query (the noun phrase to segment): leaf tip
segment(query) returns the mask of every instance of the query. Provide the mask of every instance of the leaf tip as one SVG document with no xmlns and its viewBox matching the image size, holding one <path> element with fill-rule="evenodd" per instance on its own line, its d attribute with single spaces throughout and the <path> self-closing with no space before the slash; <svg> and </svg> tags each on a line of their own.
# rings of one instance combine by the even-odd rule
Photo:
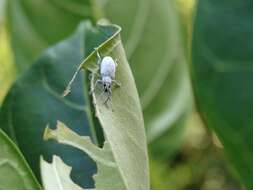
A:
<svg viewBox="0 0 253 190">
<path fill-rule="evenodd" d="M 58 120 L 57 119 L 56 130 L 60 130 L 66 128 L 64 123 Z"/>
<path fill-rule="evenodd" d="M 66 97 L 71 91 L 70 85 L 69 87 L 68 85 L 62 94 L 61 97 Z"/>
</svg>

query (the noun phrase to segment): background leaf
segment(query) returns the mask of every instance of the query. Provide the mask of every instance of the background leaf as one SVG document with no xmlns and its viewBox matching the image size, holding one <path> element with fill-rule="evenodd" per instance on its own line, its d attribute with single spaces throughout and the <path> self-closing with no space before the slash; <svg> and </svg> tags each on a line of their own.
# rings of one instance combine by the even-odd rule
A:
<svg viewBox="0 0 253 190">
<path fill-rule="evenodd" d="M 92 136 L 93 132 L 89 99 L 84 97 L 86 93 L 83 88 L 83 81 L 85 76 L 79 75 L 72 89 L 72 93 L 65 99 L 61 97 L 63 91 L 71 77 L 83 58 L 85 53 L 84 42 L 85 36 L 89 36 L 89 39 L 93 42 L 89 32 L 86 32 L 85 28 L 90 28 L 92 25 L 87 23 L 82 30 L 76 32 L 73 36 L 49 49 L 44 53 L 36 63 L 15 82 L 8 94 L 3 104 L 0 114 L 0 126 L 19 146 L 35 174 L 39 177 L 39 158 L 41 154 L 49 161 L 52 154 L 60 155 L 67 164 L 73 167 L 72 177 L 76 183 L 90 187 L 94 185 L 91 176 L 96 170 L 95 166 L 91 160 L 80 152 L 61 145 L 49 143 L 42 140 L 42 136 L 46 123 L 53 124 L 59 119 L 63 121 L 67 124 L 74 127 L 72 129 L 82 135 Z M 96 138 L 93 134 L 93 139 L 96 144 Z"/>
<path fill-rule="evenodd" d="M 193 38 L 192 67 L 192 75 L 197 105 L 205 123 L 216 132 L 224 147 L 225 152 L 235 167 L 239 174 L 242 181 L 247 189 L 253 189 L 253 183 L 252 178 L 253 176 L 253 166 L 252 162 L 253 158 L 253 142 L 252 138 L 253 128 L 252 112 L 253 102 L 252 79 L 253 42 L 252 33 L 253 29 L 251 20 L 253 11 L 252 6 L 252 1 L 230 1 L 208 0 L 199 1 L 195 22 Z"/>
<path fill-rule="evenodd" d="M 189 103 L 191 99 L 185 60 L 184 45 L 181 39 L 183 33 L 180 27 L 178 14 L 175 9 L 174 2 L 170 0 L 162 0 L 158 1 L 146 0 L 131 1 L 117 0 L 109 0 L 104 4 L 105 14 L 112 22 L 122 26 L 122 35 L 123 41 L 126 46 L 126 52 L 135 78 L 143 109 L 149 143 L 161 143 L 159 141 L 163 136 L 166 143 L 167 133 L 172 126 L 180 125 L 183 128 L 186 114 L 189 110 Z"/>
<path fill-rule="evenodd" d="M 80 21 L 84 19 L 93 20 L 93 14 L 90 0 L 77 0 L 73 1 L 65 0 L 55 0 L 49 1 L 39 0 L 35 1 L 31 0 L 11 0 L 7 2 L 8 25 L 11 35 L 12 47 L 15 54 L 15 61 L 20 71 L 22 71 L 29 67 L 37 58 L 42 51 L 49 46 L 59 41 L 72 33 Z"/>
<path fill-rule="evenodd" d="M 0 148 L 1 152 L 0 157 L 0 189 L 10 189 L 15 190 L 26 189 L 41 190 L 41 189 L 30 169 L 22 155 L 15 145 L 7 136 L 1 129 L 0 132 Z"/>
</svg>

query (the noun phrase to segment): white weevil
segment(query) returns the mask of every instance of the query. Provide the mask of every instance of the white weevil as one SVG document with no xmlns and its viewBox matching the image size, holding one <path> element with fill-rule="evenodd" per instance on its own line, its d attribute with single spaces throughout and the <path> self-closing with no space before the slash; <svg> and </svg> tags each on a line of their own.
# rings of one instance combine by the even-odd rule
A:
<svg viewBox="0 0 253 190">
<path fill-rule="evenodd" d="M 115 74 L 117 65 L 117 61 L 112 58 L 113 57 L 107 56 L 106 56 L 102 58 L 101 57 L 97 49 L 95 49 L 97 53 L 98 59 L 98 63 L 100 67 L 100 79 L 96 80 L 94 87 L 90 92 L 92 93 L 95 89 L 97 84 L 99 83 L 103 85 L 103 91 L 101 95 L 105 93 L 107 94 L 107 98 L 104 103 L 105 104 L 107 104 L 108 100 L 111 100 L 112 90 L 112 86 L 115 85 L 116 87 L 120 87 L 122 85 L 117 81 L 115 79 Z"/>
<path fill-rule="evenodd" d="M 97 48 L 95 48 L 96 53 L 97 51 L 98 60 L 98 64 L 100 67 L 100 73 L 90 73 L 93 75 L 95 74 L 99 76 L 100 79 L 96 80 L 95 84 L 93 89 L 91 89 L 90 94 L 94 92 L 97 84 L 99 83 L 103 85 L 103 91 L 101 94 L 102 96 L 105 92 L 107 94 L 107 98 L 104 103 L 105 104 L 107 104 L 108 100 L 111 100 L 112 90 L 112 86 L 115 85 L 116 87 L 120 87 L 121 85 L 120 83 L 115 80 L 115 74 L 117 65 L 117 61 L 115 60 L 113 60 L 113 58 L 109 56 L 106 56 L 102 58 L 101 57 L 99 53 Z M 68 84 L 65 90 L 62 95 L 63 97 L 69 94 L 71 90 L 71 86 L 75 79 L 78 73 L 81 69 L 83 65 L 81 63 L 78 68 L 75 72 L 72 78 Z"/>
</svg>

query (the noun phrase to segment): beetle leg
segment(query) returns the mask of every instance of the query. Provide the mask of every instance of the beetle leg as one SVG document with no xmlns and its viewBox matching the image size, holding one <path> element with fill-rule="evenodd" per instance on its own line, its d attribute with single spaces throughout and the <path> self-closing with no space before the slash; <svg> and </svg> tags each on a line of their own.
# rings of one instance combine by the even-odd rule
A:
<svg viewBox="0 0 253 190">
<path fill-rule="evenodd" d="M 95 84 L 94 85 L 93 90 L 92 88 L 89 92 L 89 94 L 92 94 L 95 90 L 98 83 L 102 83 L 102 80 L 96 80 Z"/>
<path fill-rule="evenodd" d="M 104 102 L 104 104 L 107 108 L 108 106 L 108 101 L 111 100 L 111 96 L 109 94 Z"/>
<path fill-rule="evenodd" d="M 108 106 L 108 101 L 112 101 L 112 92 L 110 88 L 107 95 L 107 97 L 104 103 L 106 106 L 107 108 Z"/>
<path fill-rule="evenodd" d="M 98 59 L 98 64 L 99 66 L 102 60 L 102 58 L 99 52 L 97 47 L 94 48 L 94 49 L 96 52 Z"/>
<path fill-rule="evenodd" d="M 92 72 L 91 70 L 91 74 L 90 72 L 88 77 L 90 81 L 94 75 L 95 76 L 100 77 L 100 75 L 96 72 Z"/>
<path fill-rule="evenodd" d="M 112 80 L 112 83 L 116 85 L 116 87 L 120 87 L 121 85 L 121 83 L 115 80 Z"/>
<path fill-rule="evenodd" d="M 109 95 L 104 102 L 104 104 L 107 108 L 108 106 Z"/>
<path fill-rule="evenodd" d="M 113 60 L 115 61 L 116 67 L 118 66 L 118 59 Z"/>
</svg>

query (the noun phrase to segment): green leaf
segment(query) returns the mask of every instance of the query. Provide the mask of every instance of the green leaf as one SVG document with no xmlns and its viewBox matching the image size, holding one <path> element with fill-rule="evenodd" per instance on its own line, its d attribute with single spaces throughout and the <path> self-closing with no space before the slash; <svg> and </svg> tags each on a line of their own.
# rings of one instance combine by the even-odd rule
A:
<svg viewBox="0 0 253 190">
<path fill-rule="evenodd" d="M 107 0 L 104 6 L 106 17 L 123 28 L 122 33 L 123 42 L 126 44 L 126 51 L 135 79 L 143 108 L 149 143 L 153 143 L 166 133 L 169 132 L 171 127 L 177 125 L 185 125 L 180 121 L 185 120 L 186 112 L 188 112 L 191 98 L 190 93 L 188 77 L 186 70 L 186 64 L 184 50 L 184 45 L 182 41 L 182 33 L 179 21 L 179 17 L 171 0 L 162 0 L 158 1 L 148 0 L 132 0 L 128 1 L 122 0 Z"/>
<path fill-rule="evenodd" d="M 132 74 L 126 58 L 124 50 L 122 46 L 119 34 L 120 28 L 109 38 L 104 43 L 100 44 L 98 50 L 102 56 L 111 56 L 120 63 L 118 65 L 115 79 L 121 83 L 121 87 L 113 89 L 112 98 L 111 102 L 106 106 L 103 101 L 108 97 L 104 94 L 101 95 L 101 90 L 98 86 L 92 96 L 96 111 L 96 115 L 103 129 L 104 135 L 106 140 L 103 149 L 101 149 L 95 145 L 86 137 L 80 137 L 68 129 L 63 124 L 59 123 L 56 130 L 51 130 L 47 129 L 45 133 L 46 138 L 52 138 L 62 143 L 74 146 L 84 151 L 97 163 L 98 173 L 95 178 L 95 185 L 97 190 L 114 190 L 112 189 L 119 190 L 149 190 L 148 163 L 146 141 L 143 118 L 137 92 Z M 81 65 L 82 67 L 92 71 L 97 67 L 97 59 L 94 52 L 89 55 Z M 91 88 L 94 88 L 94 84 L 95 74 L 91 81 Z M 109 30 L 114 27 L 103 26 Z"/>
<path fill-rule="evenodd" d="M 253 30 L 252 20 L 253 12 L 252 1 L 248 0 L 242 1 L 199 0 L 194 29 L 192 57 L 192 75 L 197 105 L 204 121 L 210 128 L 214 130 L 224 146 L 224 150 L 241 177 L 241 180 L 248 190 L 253 189 L 253 141 L 252 137 L 253 129 L 252 111 L 253 103 L 253 90 L 252 86 L 253 74 L 252 66 L 253 56 L 252 50 L 253 48 L 253 38 L 252 34 Z"/>
<path fill-rule="evenodd" d="M 7 2 L 8 25 L 11 35 L 12 45 L 15 55 L 15 60 L 20 70 L 22 71 L 29 67 L 37 58 L 45 48 L 59 41 L 72 33 L 80 21 L 84 19 L 93 19 L 93 11 L 91 5 L 91 1 L 87 0 L 77 0 L 73 1 L 65 0 L 52 0 L 48 1 L 40 0 L 32 1 L 34 0 L 11 0 Z"/>
<path fill-rule="evenodd" d="M 63 91 L 79 64 L 84 58 L 86 53 L 93 51 L 93 45 L 98 46 L 96 41 L 107 39 L 105 32 L 100 32 L 104 35 L 96 36 L 92 34 L 100 34 L 99 29 L 94 29 L 89 22 L 80 26 L 80 29 L 68 39 L 48 49 L 31 68 L 22 74 L 12 87 L 7 96 L 0 111 L 0 126 L 18 145 L 34 172 L 39 178 L 39 158 L 41 154 L 49 161 L 54 153 L 58 155 L 69 165 L 73 167 L 72 177 L 76 183 L 83 186 L 92 187 L 93 183 L 91 176 L 96 170 L 95 165 L 90 159 L 81 152 L 61 145 L 44 142 L 42 138 L 43 132 L 47 123 L 54 125 L 58 119 L 63 121 L 70 126 L 81 135 L 92 136 L 95 143 L 97 143 L 96 136 L 93 131 L 94 125 L 91 116 L 90 104 L 89 99 L 84 97 L 88 94 L 83 86 L 85 83 L 86 76 L 79 75 L 72 89 L 72 93 L 66 98 L 60 97 Z M 84 48 L 84 42 L 87 43 Z"/>
<path fill-rule="evenodd" d="M 38 183 L 26 162 L 22 155 L 18 149 L 12 141 L 8 138 L 6 134 L 5 135 L 1 129 L 0 132 L 0 148 L 1 152 L 0 157 L 0 189 L 6 189 L 17 190 L 24 189 L 41 190 L 41 189 Z"/>
</svg>

